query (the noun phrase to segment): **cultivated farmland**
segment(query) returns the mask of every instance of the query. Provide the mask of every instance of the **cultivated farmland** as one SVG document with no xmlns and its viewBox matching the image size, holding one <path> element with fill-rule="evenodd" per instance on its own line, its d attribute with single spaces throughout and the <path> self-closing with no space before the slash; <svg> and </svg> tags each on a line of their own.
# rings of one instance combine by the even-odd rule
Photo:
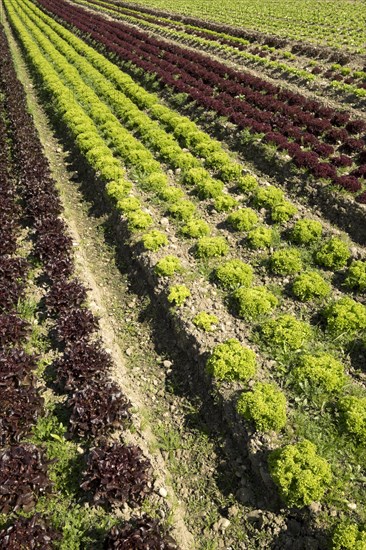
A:
<svg viewBox="0 0 366 550">
<path fill-rule="evenodd" d="M 2 0 L 0 80 L 0 342 L 1 418 L 0 481 L 0 539 L 2 548 L 235 549 L 366 549 L 366 400 L 365 377 L 366 343 L 366 73 L 364 4 L 356 1 L 292 2 L 238 2 L 234 9 L 224 2 L 176 2 L 174 13 L 160 0 L 131 3 L 108 0 Z"/>
</svg>

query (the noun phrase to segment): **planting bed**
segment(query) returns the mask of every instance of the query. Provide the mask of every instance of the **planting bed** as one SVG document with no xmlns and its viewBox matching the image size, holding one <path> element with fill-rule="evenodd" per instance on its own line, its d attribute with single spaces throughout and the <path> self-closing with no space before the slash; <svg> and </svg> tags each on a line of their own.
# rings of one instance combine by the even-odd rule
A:
<svg viewBox="0 0 366 550">
<path fill-rule="evenodd" d="M 1 38 L 5 55 L 1 66 L 4 138 L 1 168 L 4 179 L 2 271 L 4 312 L 0 319 L 4 386 L 9 397 L 3 400 L 4 414 L 0 474 L 9 488 L 1 503 L 4 527 L 0 535 L 10 549 L 25 537 L 28 527 L 35 540 L 53 539 L 56 546 L 130 548 L 130 539 L 138 539 L 141 548 L 244 548 L 250 547 L 342 549 L 364 544 L 366 515 L 365 485 L 366 400 L 364 367 L 366 356 L 366 219 L 366 123 L 362 116 L 321 103 L 248 71 L 237 70 L 202 53 L 153 36 L 132 25 L 63 1 L 4 0 L 8 38 L 13 33 L 32 77 L 38 95 L 61 141 L 71 152 L 72 161 L 95 208 L 108 216 L 114 241 L 131 274 L 137 272 L 170 337 L 186 356 L 189 393 L 204 399 L 203 417 L 221 416 L 218 430 L 226 431 L 232 447 L 225 460 L 238 460 L 244 468 L 238 476 L 238 490 L 231 479 L 230 494 L 247 506 L 254 499 L 261 511 L 241 508 L 225 538 L 211 542 L 212 530 L 194 542 L 172 516 L 174 542 L 167 525 L 142 514 L 155 507 L 153 458 L 145 456 L 128 430 L 134 408 L 114 378 L 113 360 L 97 335 L 98 320 L 86 306 L 87 290 L 74 274 L 72 241 L 60 216 L 62 208 L 20 84 L 16 79 L 5 34 Z M 271 181 L 244 160 L 256 154 L 275 164 Z M 263 509 L 272 515 L 262 543 L 247 522 L 263 523 Z M 256 488 L 249 499 L 240 492 L 243 471 L 249 471 Z M 36 298 L 31 312 L 17 299 L 24 288 Z M 222 139 L 231 131 L 236 135 L 226 143 L 210 133 L 219 114 Z M 20 347 L 36 318 L 41 326 L 28 345 Z M 209 527 L 223 534 L 232 522 L 225 517 Z M 239 157 L 227 147 L 241 142 L 245 149 Z M 280 187 L 275 175 L 283 168 L 286 180 Z M 295 183 L 290 199 L 282 189 Z M 337 224 L 345 233 L 328 222 L 338 214 Z M 306 189 L 311 197 L 301 197 L 299 191 Z M 76 524 L 70 526 L 71 514 L 76 513 Z M 16 394 L 18 410 L 11 410 Z"/>
</svg>

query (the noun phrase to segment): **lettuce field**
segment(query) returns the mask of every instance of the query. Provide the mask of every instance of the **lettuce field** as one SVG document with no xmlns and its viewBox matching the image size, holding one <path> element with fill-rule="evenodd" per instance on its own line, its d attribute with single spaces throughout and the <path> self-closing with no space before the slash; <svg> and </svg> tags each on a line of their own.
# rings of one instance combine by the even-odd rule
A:
<svg viewBox="0 0 366 550">
<path fill-rule="evenodd" d="M 365 4 L 359 0 L 210 2 L 177 0 L 173 6 L 162 0 L 0 0 L 0 461 L 0 547 L 5 549 L 238 550 L 366 550 L 366 57 Z"/>
</svg>

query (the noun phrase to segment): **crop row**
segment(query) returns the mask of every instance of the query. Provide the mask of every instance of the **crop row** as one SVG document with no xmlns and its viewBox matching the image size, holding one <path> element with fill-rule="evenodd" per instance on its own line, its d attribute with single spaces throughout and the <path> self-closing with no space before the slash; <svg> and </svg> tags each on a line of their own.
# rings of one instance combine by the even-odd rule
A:
<svg viewBox="0 0 366 550">
<path fill-rule="evenodd" d="M 230 59 L 246 63 L 248 62 L 265 69 L 269 69 L 278 77 L 279 70 L 284 76 L 296 76 L 301 84 L 305 81 L 318 83 L 320 77 L 333 87 L 359 98 L 366 98 L 366 73 L 361 70 L 355 70 L 337 63 L 329 67 L 322 67 L 313 59 L 306 58 L 301 60 L 288 49 L 279 49 L 272 45 L 256 42 L 255 38 L 249 32 L 249 39 L 237 37 L 224 32 L 220 32 L 206 29 L 198 24 L 186 24 L 181 21 L 170 17 L 166 13 L 153 15 L 141 9 L 132 9 L 119 2 L 105 2 L 101 0 L 78 1 L 78 4 L 93 8 L 156 33 L 162 36 L 186 43 L 199 49 L 209 49 Z M 333 59 L 343 61 L 342 57 L 333 55 Z M 270 44 L 276 43 L 276 39 L 268 40 Z"/>
<path fill-rule="evenodd" d="M 248 128 L 251 132 L 262 135 L 265 142 L 274 144 L 279 150 L 288 152 L 298 167 L 308 169 L 315 177 L 328 180 L 355 194 L 362 189 L 365 168 L 363 131 L 364 123 L 360 120 L 351 120 L 349 114 L 335 111 L 316 102 L 307 100 L 300 95 L 284 90 L 246 73 L 238 72 L 198 54 L 153 38 L 121 23 L 112 23 L 96 15 L 92 16 L 84 10 L 69 6 L 56 5 L 51 2 L 41 2 L 47 7 L 93 37 L 106 45 L 107 49 L 132 62 L 147 71 L 158 74 L 162 81 L 177 91 L 186 93 L 199 104 L 226 117 L 240 128 Z M 98 17 L 98 31 L 93 30 L 93 17 Z M 365 196 L 362 192 L 357 199 L 362 201 Z"/>
<path fill-rule="evenodd" d="M 258 292 L 257 289 L 253 288 L 254 292 L 249 298 L 249 303 L 248 300 L 248 296 L 245 297 L 241 296 L 244 309 L 248 314 L 248 304 L 252 304 L 254 308 L 254 317 L 258 312 L 263 314 L 272 310 L 276 305 L 276 299 L 265 289 Z M 310 327 L 306 328 L 306 324 L 293 324 L 294 321 L 284 318 L 287 316 L 280 316 L 278 319 L 278 323 L 285 330 L 286 323 L 289 323 L 286 329 L 294 339 L 291 345 L 291 337 L 289 341 L 286 340 L 285 349 L 287 346 L 290 350 L 293 344 L 297 349 L 307 342 L 306 340 L 311 341 L 311 331 Z M 216 378 L 220 379 L 222 376 L 222 372 L 226 378 L 243 377 L 236 371 L 235 364 L 227 364 L 227 360 L 225 360 L 225 354 L 229 354 L 228 357 L 230 357 L 230 350 L 231 348 L 235 349 L 236 344 L 229 342 L 228 345 L 228 349 L 214 351 L 213 358 L 215 358 L 215 352 L 223 360 L 219 363 L 221 369 L 221 373 L 215 366 L 215 361 L 212 360 L 209 367 Z M 227 252 L 227 245 L 223 239 L 206 239 L 202 238 L 198 240 L 197 245 L 196 252 L 198 256 L 211 256 L 220 255 Z M 323 257 L 327 258 L 325 262 L 331 262 L 327 267 L 335 267 L 340 260 L 342 266 L 347 259 L 349 254 L 343 245 L 333 239 L 332 239 L 327 243 L 327 247 L 322 252 Z M 286 269 L 292 268 L 293 261 L 295 261 L 295 271 L 302 268 L 299 267 L 299 255 L 287 250 L 284 255 L 282 254 L 272 257 L 271 262 L 271 269 L 279 269 L 278 274 L 286 274 Z M 18 19 L 18 30 L 23 41 L 27 45 L 28 55 L 30 51 L 38 58 L 30 56 L 33 64 L 37 67 L 39 74 L 42 74 L 41 71 L 47 69 L 48 74 L 53 74 L 53 70 L 45 62 L 41 63 L 40 59 L 40 52 L 37 51 L 31 38 L 26 38 L 26 34 Z M 120 208 L 127 210 L 127 218 L 132 229 L 138 229 L 139 225 L 135 223 L 144 220 L 144 225 L 147 218 L 139 213 L 139 203 L 136 209 L 136 201 L 133 206 L 132 196 L 128 202 L 127 200 L 123 201 L 123 195 L 120 196 L 121 202 Z M 239 284 L 242 287 L 248 286 L 243 281 L 240 274 L 240 268 L 242 265 L 239 261 L 239 266 L 235 267 L 236 264 L 230 264 L 224 268 L 221 278 L 225 287 L 225 281 L 228 281 L 228 286 Z M 178 258 L 174 258 L 167 256 L 169 257 L 161 258 L 162 261 L 157 264 L 156 269 L 157 273 L 164 276 L 172 275 L 181 266 Z M 253 211 L 243 212 L 238 210 L 233 213 L 234 215 L 230 223 L 232 223 L 234 228 L 243 230 L 242 224 L 250 223 L 255 225 L 256 221 L 253 217 Z M 267 193 L 264 193 L 261 200 L 260 198 L 262 193 L 256 192 L 255 196 L 257 201 L 262 200 L 262 206 L 265 205 L 269 206 L 271 210 L 275 210 L 274 206 L 283 205 L 283 196 L 277 204 L 279 196 L 277 192 L 277 198 L 271 204 L 271 195 L 273 197 L 273 189 L 267 189 Z M 72 117 L 68 116 L 64 118 L 75 138 L 76 130 L 75 126 L 79 124 L 79 133 L 82 129 L 81 126 L 81 118 L 82 114 L 79 110 L 78 120 L 75 120 L 75 112 L 71 97 L 70 105 Z M 339 311 L 334 307 L 330 312 L 328 319 L 328 327 L 331 333 L 333 329 L 338 330 L 339 326 L 339 321 L 342 315 L 348 316 L 346 311 L 346 313 Z M 154 248 L 157 244 L 158 247 L 165 244 L 164 238 L 156 232 L 154 233 L 150 233 L 143 237 L 143 241 L 148 248 L 150 247 Z M 320 235 L 319 230 L 319 226 L 316 224 L 305 224 L 306 228 L 304 226 L 301 231 L 301 225 L 300 223 L 298 230 L 302 236 L 304 232 L 310 231 L 310 236 L 315 230 L 315 238 Z M 171 301 L 178 303 L 177 296 L 180 302 L 181 300 L 181 296 L 187 291 L 183 289 L 181 284 L 180 286 L 171 288 Z M 54 77 L 54 84 L 50 83 L 50 78 L 48 81 L 49 92 L 52 90 L 53 94 L 60 94 L 63 90 L 59 91 L 62 85 L 59 80 L 56 83 L 56 77 Z M 272 344 L 281 348 L 284 344 L 283 335 L 281 341 L 281 336 L 278 334 L 273 336 Z M 65 77 L 67 81 L 69 77 L 65 62 L 61 55 L 57 62 L 61 63 L 62 73 Z M 199 319 L 195 319 L 198 326 L 210 324 L 210 319 L 201 315 Z M 87 158 L 89 158 L 90 162 L 96 166 L 96 152 L 88 157 L 87 150 L 86 152 L 87 146 L 85 145 L 84 153 Z M 197 227 L 204 227 L 201 221 L 200 225 L 197 220 L 193 217 L 191 225 L 191 230 Z M 36 38 L 41 42 L 43 42 L 42 33 L 33 31 L 33 37 Z M 106 111 L 101 109 L 102 105 L 98 105 L 96 112 L 100 118 L 103 112 L 104 113 L 103 117 L 106 115 Z M 356 302 L 352 303 L 352 300 L 345 303 L 343 301 L 342 306 L 348 307 L 357 307 Z M 268 321 L 266 330 L 262 332 L 270 331 L 265 335 L 269 341 L 271 328 L 270 321 Z M 346 330 L 353 339 L 355 327 L 346 327 Z M 44 51 L 47 51 L 52 57 L 52 48 L 44 42 Z M 107 153 L 107 148 L 104 147 L 103 149 L 99 151 L 99 155 L 105 157 Z M 107 186 L 107 190 L 114 192 L 118 189 L 116 186 Z M 250 278 L 250 267 L 248 276 L 248 268 L 244 267 L 244 276 L 246 273 L 246 279 Z M 17 17 L 10 13 L 13 23 L 17 21 Z M 183 221 L 189 222 L 193 212 L 191 209 L 189 217 Z M 89 150 L 92 150 L 93 142 L 89 139 Z M 124 180 L 122 191 L 126 191 L 127 187 L 126 183 Z M 269 304 L 270 307 L 269 311 L 266 305 L 264 311 L 261 304 Z M 329 356 L 327 360 L 323 353 L 322 360 L 330 362 Z M 182 205 L 177 200 L 178 204 L 176 206 L 180 207 L 180 212 L 182 212 Z M 249 376 L 253 376 L 253 369 L 249 372 Z M 93 99 L 93 107 L 96 107 L 95 99 Z M 89 131 L 91 127 L 90 121 L 88 121 L 88 125 Z M 250 181 L 247 177 L 242 183 Z M 101 123 L 105 122 L 103 118 L 98 122 Z M 262 330 L 266 323 L 260 325 Z M 339 372 L 339 364 L 335 367 Z M 53 57 L 54 65 L 57 58 Z M 340 303 L 337 303 L 333 306 L 340 306 Z M 87 119 L 84 114 L 84 123 Z M 27 23 L 31 28 L 31 24 L 27 21 Z M 314 238 L 314 234 L 313 237 L 310 237 L 310 241 Z M 365 329 L 360 326 L 361 331 Z M 240 357 L 242 352 L 238 351 Z M 329 320 L 332 319 L 332 326 Z M 297 330 L 300 333 L 296 336 Z M 244 374 L 244 379 L 247 375 L 248 374 Z M 101 167 L 102 176 L 103 175 L 103 171 Z M 249 287 L 252 285 L 249 281 Z M 211 324 L 214 322 L 211 318 Z M 361 306 L 360 312 L 363 311 Z M 131 213 L 131 205 L 133 207 Z M 187 212 L 185 208 L 183 212 Z M 304 239 L 303 235 L 300 239 Z M 240 279 L 236 279 L 238 275 Z M 240 295 L 244 295 L 242 291 Z M 280 270 L 285 269 L 285 272 Z M 190 209 L 188 208 L 188 215 Z M 152 219 L 148 222 L 151 223 Z"/>
<path fill-rule="evenodd" d="M 6 100 L 9 131 L 3 135 L 11 139 L 14 162 L 12 173 L 20 182 L 17 189 L 21 197 L 22 217 L 34 233 L 34 252 L 46 277 L 48 291 L 44 298 L 48 322 L 52 321 L 58 346 L 55 350 L 59 356 L 54 365 L 58 387 L 67 394 L 66 404 L 70 417 L 69 432 L 80 441 L 89 441 L 88 448 L 95 441 L 96 445 L 89 455 L 81 489 L 92 493 L 96 504 L 106 507 L 127 502 L 139 503 L 148 491 L 151 466 L 138 448 L 117 443 L 98 444 L 97 438 L 124 426 L 130 417 L 128 400 L 108 375 L 112 360 L 93 336 L 97 325 L 96 320 L 85 306 L 86 291 L 82 284 L 73 276 L 72 241 L 67 235 L 65 225 L 59 217 L 61 206 L 32 118 L 27 111 L 25 93 L 15 74 L 6 38 L 2 31 L 0 37 L 3 56 L 1 61 L 2 91 Z M 21 513 L 33 511 L 40 495 L 53 494 L 52 485 L 47 474 L 49 464 L 59 460 L 63 445 L 67 445 L 64 436 L 65 428 L 54 423 L 51 415 L 40 415 L 43 402 L 35 388 L 36 378 L 33 371 L 39 367 L 37 359 L 15 347 L 6 347 L 1 351 L 2 418 L 1 443 L 11 445 L 1 453 L 0 473 L 2 481 L 1 511 L 15 521 L 0 532 L 0 539 L 4 548 L 13 548 L 36 543 L 44 548 L 60 544 L 60 534 L 47 525 L 47 520 L 37 514 L 26 520 Z M 158 544 L 168 548 L 177 548 L 171 538 L 164 536 L 156 521 L 143 517 L 128 524 L 113 527 L 105 542 L 106 549 L 137 539 L 142 544 Z M 24 326 L 20 326 L 13 314 L 10 334 L 5 323 L 6 316 L 2 315 L 2 345 L 13 346 L 25 335 Z M 19 280 L 14 270 L 8 274 L 9 269 L 17 267 L 16 258 L 1 255 L 1 283 L 6 283 L 10 274 L 12 281 Z M 57 448 L 46 444 L 45 431 L 53 434 L 62 445 Z M 28 443 L 17 444 L 31 431 L 39 446 Z M 15 189 L 11 189 L 11 199 L 16 200 Z M 58 518 L 59 527 L 63 526 L 64 518 Z M 15 304 L 4 304 L 8 308 Z"/>
</svg>

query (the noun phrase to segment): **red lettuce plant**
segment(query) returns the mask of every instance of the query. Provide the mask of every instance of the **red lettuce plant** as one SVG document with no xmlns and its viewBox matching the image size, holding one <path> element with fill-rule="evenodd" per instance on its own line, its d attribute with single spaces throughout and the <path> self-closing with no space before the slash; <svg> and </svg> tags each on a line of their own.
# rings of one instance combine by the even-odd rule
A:
<svg viewBox="0 0 366 550">
<path fill-rule="evenodd" d="M 127 502 L 132 506 L 140 502 L 150 489 L 149 477 L 151 465 L 149 461 L 143 457 L 141 450 L 135 446 L 127 446 L 117 443 L 106 443 L 100 447 L 94 448 L 91 452 L 89 458 L 86 472 L 84 474 L 85 481 L 80 486 L 86 491 L 91 491 L 94 495 L 93 499 L 96 504 L 110 505 L 115 504 L 120 505 Z"/>
<path fill-rule="evenodd" d="M 53 550 L 55 547 L 54 542 L 61 540 L 61 534 L 49 526 L 43 518 L 38 513 L 29 518 L 19 517 L 14 523 L 0 531 L 0 547 L 4 550 L 18 550 L 22 549 L 37 550 Z"/>
<path fill-rule="evenodd" d="M 34 385 L 34 378 L 32 371 L 36 369 L 37 366 L 36 361 L 36 357 L 32 355 L 28 355 L 23 349 L 13 348 L 6 351 L 4 350 L 0 352 L 0 388 L 2 390 L 9 386 L 18 387 L 21 385 Z"/>
<path fill-rule="evenodd" d="M 32 386 L 25 386 L 14 387 L 12 379 L 7 379 L 8 384 L 5 388 L 2 382 L 2 390 L 0 404 L 0 444 L 3 445 L 11 443 L 19 442 L 22 437 L 29 435 L 33 426 L 42 412 L 44 403 L 43 399 L 38 393 L 37 389 Z"/>
<path fill-rule="evenodd" d="M 81 390 L 73 394 L 67 401 L 67 406 L 73 409 L 70 417 L 71 431 L 81 437 L 99 436 L 124 426 L 130 418 L 129 408 L 132 406 L 126 397 L 115 383 L 111 382 L 107 382 L 103 384 L 98 384 L 94 381 Z"/>
<path fill-rule="evenodd" d="M 3 347 L 17 343 L 18 343 L 26 337 L 30 330 L 30 324 L 15 314 L 0 314 L 0 346 Z"/>
<path fill-rule="evenodd" d="M 69 281 L 62 279 L 53 284 L 45 299 L 46 306 L 49 312 L 58 314 L 70 308 L 79 308 L 85 301 L 87 296 L 85 287 L 83 286 L 81 282 L 76 279 Z"/>
<path fill-rule="evenodd" d="M 140 518 L 133 519 L 129 522 L 121 526 L 114 526 L 108 534 L 103 546 L 104 550 L 155 550 L 178 550 L 178 547 L 173 538 L 166 534 L 157 521 L 150 518 L 145 515 Z"/>
<path fill-rule="evenodd" d="M 66 343 L 79 341 L 87 338 L 93 332 L 98 328 L 97 320 L 89 310 L 84 308 L 74 308 L 74 309 L 63 311 L 59 317 L 57 323 L 56 332 L 59 340 Z"/>
<path fill-rule="evenodd" d="M 67 390 L 72 391 L 76 390 L 80 387 L 94 379 L 100 380 L 106 376 L 107 372 L 111 366 L 111 359 L 107 352 L 103 350 L 99 342 L 95 342 L 89 343 L 84 341 L 80 341 L 70 345 L 65 351 L 62 358 L 55 363 L 57 375 L 57 382 Z"/>
<path fill-rule="evenodd" d="M 51 483 L 47 476 L 47 469 L 48 463 L 44 455 L 44 451 L 31 444 L 23 444 L 25 445 L 13 446 L 0 453 L 0 513 L 6 514 L 10 512 L 14 512 L 21 510 L 28 512 L 35 506 L 38 496 L 48 493 L 51 489 Z"/>
</svg>

